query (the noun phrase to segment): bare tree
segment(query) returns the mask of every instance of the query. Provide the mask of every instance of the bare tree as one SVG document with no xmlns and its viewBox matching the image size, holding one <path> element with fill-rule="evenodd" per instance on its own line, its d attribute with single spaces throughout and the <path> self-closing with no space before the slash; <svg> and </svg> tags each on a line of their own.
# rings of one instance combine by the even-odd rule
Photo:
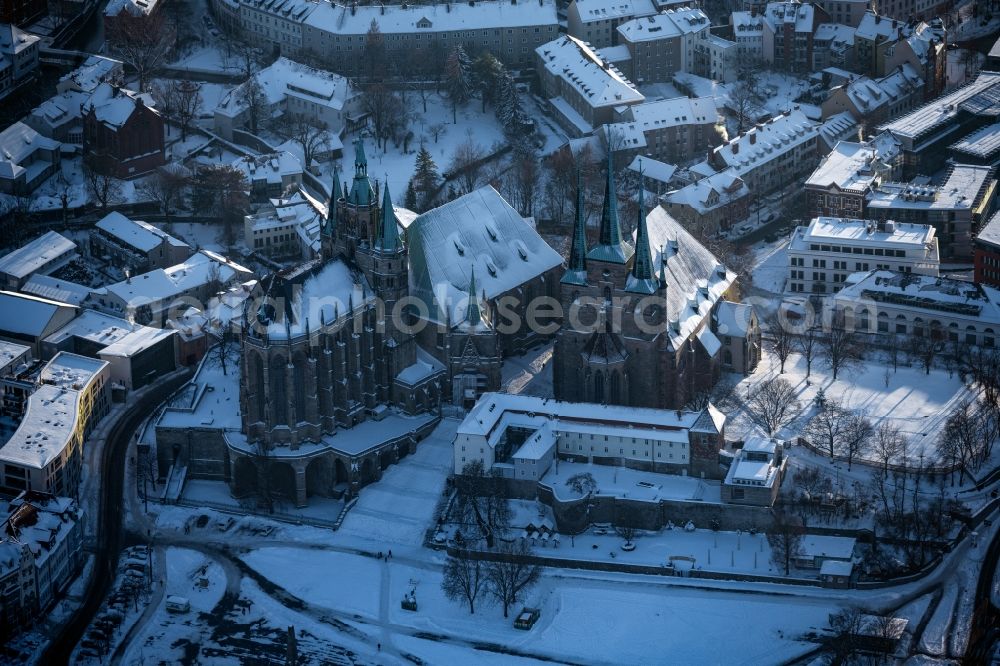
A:
<svg viewBox="0 0 1000 666">
<path fill-rule="evenodd" d="M 818 355 L 820 350 L 820 341 L 822 332 L 820 328 L 816 326 L 809 326 L 795 337 L 795 346 L 799 351 L 806 363 L 806 379 L 810 378 L 812 364 Z"/>
<path fill-rule="evenodd" d="M 840 372 L 858 363 L 862 358 L 862 348 L 859 342 L 857 334 L 846 326 L 843 315 L 837 315 L 830 327 L 821 337 L 820 344 L 825 362 L 832 372 L 833 381 L 836 381 Z"/>
<path fill-rule="evenodd" d="M 388 141 L 397 132 L 398 128 L 406 126 L 409 116 L 405 102 L 399 94 L 391 90 L 384 83 L 374 83 L 365 87 L 362 98 L 362 103 L 372 122 L 374 134 L 381 143 L 381 147 L 384 151 Z"/>
<path fill-rule="evenodd" d="M 925 336 L 911 335 L 907 340 L 907 352 L 911 359 L 918 362 L 923 368 L 928 376 L 933 367 L 935 359 L 944 350 L 945 344 L 943 340 L 933 336 Z"/>
<path fill-rule="evenodd" d="M 810 442 L 825 449 L 832 460 L 840 448 L 847 417 L 847 413 L 843 408 L 840 403 L 834 400 L 827 400 L 826 405 L 807 425 L 805 433 Z"/>
<path fill-rule="evenodd" d="M 192 122 L 200 114 L 203 101 L 200 84 L 184 80 L 182 81 L 171 81 L 164 92 L 168 100 L 166 105 L 169 110 L 169 116 L 176 121 L 181 130 L 181 140 L 185 141 Z"/>
<path fill-rule="evenodd" d="M 511 161 L 511 165 L 506 182 L 507 197 L 522 216 L 527 217 L 533 215 L 535 201 L 537 197 L 540 172 L 538 155 L 533 145 L 525 141 L 520 141 L 515 144 Z"/>
<path fill-rule="evenodd" d="M 104 168 L 105 164 L 98 156 L 88 155 L 83 162 L 83 174 L 87 190 L 91 199 L 97 202 L 101 210 L 105 210 L 111 205 L 117 203 L 121 200 L 122 190 L 120 181 L 112 175 L 108 169 Z"/>
<path fill-rule="evenodd" d="M 814 499 L 824 494 L 832 491 L 832 483 L 829 477 L 821 472 L 818 468 L 808 467 L 797 470 L 792 479 L 793 484 L 799 491 L 810 499 Z"/>
<path fill-rule="evenodd" d="M 790 411 L 794 410 L 797 405 L 794 389 L 788 381 L 783 378 L 775 377 L 766 380 L 760 383 L 748 402 L 751 410 L 751 417 L 771 435 L 780 428 Z"/>
<path fill-rule="evenodd" d="M 192 205 L 194 209 L 217 216 L 222 221 L 226 243 L 231 246 L 234 241 L 236 229 L 249 209 L 248 184 L 245 174 L 239 169 L 231 165 L 213 164 L 201 168 L 192 178 Z"/>
<path fill-rule="evenodd" d="M 771 352 L 779 359 L 780 365 L 779 372 L 784 374 L 786 362 L 795 347 L 796 339 L 794 331 L 783 322 L 781 318 L 776 312 L 764 318 L 766 322 L 764 340 Z"/>
<path fill-rule="evenodd" d="M 755 90 L 747 81 L 735 83 L 729 93 L 730 107 L 735 117 L 737 125 L 736 132 L 741 134 L 752 126 L 756 119 L 757 102 Z"/>
<path fill-rule="evenodd" d="M 184 196 L 189 183 L 188 177 L 183 168 L 175 164 L 169 164 L 159 169 L 139 186 L 140 192 L 157 203 L 168 221 L 173 209 L 184 200 Z"/>
<path fill-rule="evenodd" d="M 615 530 L 617 535 L 624 540 L 626 545 L 631 545 L 636 534 L 637 530 L 631 525 L 616 525 Z"/>
<path fill-rule="evenodd" d="M 287 113 L 282 116 L 275 129 L 280 133 L 298 145 L 303 155 L 303 169 L 309 169 L 317 155 L 327 150 L 330 144 L 330 135 L 326 123 L 314 120 L 302 114 L 296 113 Z"/>
<path fill-rule="evenodd" d="M 171 51 L 174 40 L 174 28 L 165 18 L 164 13 L 140 14 L 133 14 L 126 10 L 116 16 L 107 33 L 107 40 L 113 52 L 118 55 L 127 66 L 135 71 L 138 77 L 138 90 L 144 92 L 151 78 L 164 66 Z"/>
<path fill-rule="evenodd" d="M 955 407 L 949 415 L 942 435 L 941 448 L 943 455 L 951 459 L 952 464 L 958 467 L 960 475 L 959 480 L 959 485 L 963 485 L 966 474 L 975 461 L 980 444 L 981 427 L 979 423 L 978 415 L 972 403 L 965 401 Z"/>
<path fill-rule="evenodd" d="M 835 649 L 840 658 L 840 663 L 858 648 L 860 635 L 864 624 L 863 611 L 858 607 L 852 606 L 843 609 L 830 616 L 830 626 L 836 636 L 834 643 Z"/>
<path fill-rule="evenodd" d="M 457 146 L 449 170 L 452 176 L 458 180 L 463 193 L 470 193 L 477 187 L 482 170 L 482 161 L 486 154 L 482 146 L 475 139 L 470 128 L 466 140 Z"/>
<path fill-rule="evenodd" d="M 476 525 L 486 540 L 488 547 L 493 547 L 497 536 L 502 535 L 508 528 L 511 516 L 506 487 L 502 478 L 495 471 L 487 472 L 481 461 L 473 461 L 464 467 L 461 475 L 456 477 L 456 507 L 464 522 Z"/>
<path fill-rule="evenodd" d="M 503 607 L 504 617 L 508 617 L 509 607 L 516 602 L 529 589 L 539 581 L 541 573 L 540 567 L 527 561 L 531 554 L 529 546 L 523 539 L 512 542 L 501 541 L 497 549 L 497 560 L 489 562 L 487 566 L 487 575 L 490 592 Z"/>
<path fill-rule="evenodd" d="M 442 123 L 437 123 L 428 127 L 428 131 L 434 139 L 435 144 L 438 143 L 440 137 L 446 133 L 447 129 L 446 124 Z"/>
<path fill-rule="evenodd" d="M 572 490 L 582 496 L 588 496 L 597 491 L 598 487 L 596 481 L 591 473 L 587 472 L 581 472 L 571 476 L 566 480 L 565 485 Z"/>
<path fill-rule="evenodd" d="M 783 512 L 778 512 L 775 516 L 774 522 L 767 534 L 767 538 L 771 551 L 771 559 L 775 565 L 784 569 L 785 576 L 789 575 L 792 561 L 801 553 L 804 529 L 797 518 Z"/>
<path fill-rule="evenodd" d="M 847 458 L 849 472 L 855 457 L 864 453 L 870 444 L 874 430 L 872 423 L 865 415 L 857 413 L 851 413 L 846 416 L 841 435 L 841 449 Z"/>
<path fill-rule="evenodd" d="M 479 559 L 470 557 L 467 551 L 461 549 L 457 556 L 449 557 L 445 567 L 442 582 L 442 589 L 446 597 L 454 601 L 463 600 L 469 604 L 470 615 L 475 613 L 475 601 L 486 591 L 487 583 L 487 565 Z"/>
<path fill-rule="evenodd" d="M 887 476 L 890 462 L 897 460 L 905 449 L 905 441 L 903 433 L 888 421 L 883 421 L 874 432 L 872 440 L 872 450 L 877 460 L 881 463 L 883 476 Z"/>
<path fill-rule="evenodd" d="M 263 127 L 264 122 L 270 118 L 270 106 L 266 95 L 256 76 L 252 75 L 236 92 L 239 102 L 246 108 L 248 125 L 251 133 L 256 135 Z"/>
</svg>

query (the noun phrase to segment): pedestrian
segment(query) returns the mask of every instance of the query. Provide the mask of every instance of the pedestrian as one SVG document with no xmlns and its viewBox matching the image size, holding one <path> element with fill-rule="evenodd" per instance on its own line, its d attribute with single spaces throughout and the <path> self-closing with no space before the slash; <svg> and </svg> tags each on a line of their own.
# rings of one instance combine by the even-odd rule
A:
<svg viewBox="0 0 1000 666">
<path fill-rule="evenodd" d="M 391 559 L 392 555 L 391 548 L 388 552 L 388 558 Z"/>
<path fill-rule="evenodd" d="M 381 644 L 379 643 L 377 643 L 377 651 L 379 651 L 380 653 L 381 648 Z"/>
</svg>

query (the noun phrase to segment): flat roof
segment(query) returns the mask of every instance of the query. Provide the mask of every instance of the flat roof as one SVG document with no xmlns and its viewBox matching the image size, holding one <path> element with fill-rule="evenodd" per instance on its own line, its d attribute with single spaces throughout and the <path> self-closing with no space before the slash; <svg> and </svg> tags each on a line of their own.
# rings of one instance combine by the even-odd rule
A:
<svg viewBox="0 0 1000 666">
<path fill-rule="evenodd" d="M 139 327 L 124 319 L 92 310 L 84 310 L 79 316 L 47 337 L 44 341 L 57 346 L 72 337 L 80 338 L 103 346 L 112 345 Z"/>
<path fill-rule="evenodd" d="M 808 227 L 799 227 L 790 244 L 789 249 L 806 250 L 809 243 L 825 243 L 834 242 L 859 244 L 867 243 L 915 248 L 921 248 L 933 241 L 935 234 L 934 226 L 921 224 L 893 222 L 889 225 L 868 220 L 827 217 L 818 217 L 812 219 Z M 797 232 L 804 229 L 802 233 Z"/>
</svg>

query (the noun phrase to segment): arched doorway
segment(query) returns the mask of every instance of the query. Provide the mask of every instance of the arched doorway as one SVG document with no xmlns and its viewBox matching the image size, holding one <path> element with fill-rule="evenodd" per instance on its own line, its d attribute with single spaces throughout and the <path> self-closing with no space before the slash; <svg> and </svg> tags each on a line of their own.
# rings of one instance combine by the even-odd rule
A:
<svg viewBox="0 0 1000 666">
<path fill-rule="evenodd" d="M 306 468 L 306 489 L 307 497 L 315 495 L 328 496 L 332 485 L 333 477 L 333 470 L 332 465 L 326 456 L 319 456 L 310 461 Z"/>
<path fill-rule="evenodd" d="M 382 471 L 385 471 L 393 462 L 393 457 L 391 448 L 387 448 L 379 454 L 379 463 Z"/>
<path fill-rule="evenodd" d="M 373 482 L 375 479 L 375 466 L 370 457 L 364 459 L 360 467 L 360 480 L 361 484 L 367 484 Z"/>
<path fill-rule="evenodd" d="M 349 475 L 347 467 L 341 459 L 337 458 L 334 464 L 335 482 L 336 484 L 347 483 L 349 482 Z"/>
<path fill-rule="evenodd" d="M 271 488 L 273 496 L 283 497 L 289 499 L 294 500 L 296 496 L 296 476 L 294 468 L 289 463 L 275 462 L 270 465 Z"/>
<path fill-rule="evenodd" d="M 240 497 L 252 494 L 257 491 L 257 470 L 256 465 L 248 458 L 244 457 L 240 457 L 235 460 L 233 474 L 233 479 L 234 495 Z"/>
</svg>

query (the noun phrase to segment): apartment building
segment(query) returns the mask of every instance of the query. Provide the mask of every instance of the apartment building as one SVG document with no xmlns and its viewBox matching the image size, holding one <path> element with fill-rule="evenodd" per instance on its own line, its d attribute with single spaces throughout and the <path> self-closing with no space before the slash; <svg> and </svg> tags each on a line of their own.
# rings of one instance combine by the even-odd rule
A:
<svg viewBox="0 0 1000 666">
<path fill-rule="evenodd" d="M 934 228 L 928 225 L 842 218 L 818 217 L 811 220 L 809 226 L 799 226 L 793 231 L 787 251 L 789 264 L 788 291 L 800 293 L 834 293 L 840 290 L 849 275 L 858 271 L 885 270 L 936 276 L 940 265 L 938 246 Z"/>
<path fill-rule="evenodd" d="M 652 0 L 572 0 L 567 7 L 568 34 L 599 48 L 616 45 L 619 43 L 618 26 L 637 18 L 642 18 L 656 15 L 658 11 Z"/>
<path fill-rule="evenodd" d="M 898 144 L 889 133 L 885 133 L 866 142 L 839 141 L 829 154 L 825 156 L 804 184 L 812 216 L 863 218 L 867 216 L 867 196 L 884 181 L 899 179 L 901 172 L 901 155 Z"/>
</svg>

